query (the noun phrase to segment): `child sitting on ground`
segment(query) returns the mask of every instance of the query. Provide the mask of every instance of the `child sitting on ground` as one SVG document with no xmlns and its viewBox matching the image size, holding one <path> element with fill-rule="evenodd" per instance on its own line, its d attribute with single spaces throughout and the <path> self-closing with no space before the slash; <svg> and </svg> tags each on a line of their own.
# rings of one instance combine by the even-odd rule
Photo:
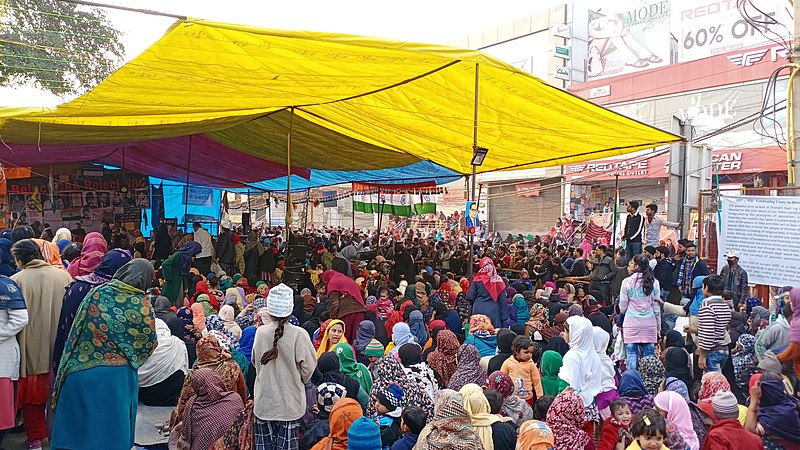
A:
<svg viewBox="0 0 800 450">
<path fill-rule="evenodd" d="M 401 416 L 401 430 L 403 434 L 402 438 L 394 443 L 391 447 L 391 450 L 412 450 L 416 444 L 420 433 L 426 424 L 427 418 L 427 412 L 416 406 L 409 406 L 403 409 Z"/>
<path fill-rule="evenodd" d="M 501 372 L 506 373 L 513 380 L 515 387 L 515 395 L 527 401 L 532 408 L 536 399 L 544 395 L 542 386 L 540 373 L 532 359 L 535 345 L 533 341 L 527 336 L 517 336 L 512 343 L 512 349 L 513 355 L 504 362 L 501 368 Z"/>
<path fill-rule="evenodd" d="M 374 394 L 375 404 L 375 409 L 378 414 L 378 424 L 380 428 L 382 447 L 384 449 L 389 449 L 391 445 L 402 437 L 401 424 L 403 388 L 396 384 L 391 384 L 380 389 Z"/>
<path fill-rule="evenodd" d="M 634 438 L 633 442 L 628 446 L 626 450 L 671 450 L 663 444 L 667 434 L 666 429 L 666 423 L 663 417 L 657 411 L 650 409 L 645 409 L 636 414 L 631 429 L 632 434 Z"/>
<path fill-rule="evenodd" d="M 629 405 L 623 399 L 617 399 L 612 402 L 609 407 L 612 415 L 603 423 L 601 438 L 598 445 L 598 450 L 624 450 L 632 443 L 633 439 L 630 433 L 630 426 L 632 419 L 632 414 Z"/>
</svg>

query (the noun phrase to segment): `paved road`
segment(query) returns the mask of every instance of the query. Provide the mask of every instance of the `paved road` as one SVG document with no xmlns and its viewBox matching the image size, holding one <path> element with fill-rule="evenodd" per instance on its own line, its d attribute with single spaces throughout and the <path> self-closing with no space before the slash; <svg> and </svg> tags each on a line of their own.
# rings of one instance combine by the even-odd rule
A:
<svg viewBox="0 0 800 450">
<path fill-rule="evenodd" d="M 0 449 L 5 450 L 27 450 L 27 445 L 26 436 L 24 432 L 18 433 L 11 433 L 7 434 L 0 445 Z M 43 448 L 46 449 L 50 448 L 48 440 L 44 443 Z"/>
</svg>

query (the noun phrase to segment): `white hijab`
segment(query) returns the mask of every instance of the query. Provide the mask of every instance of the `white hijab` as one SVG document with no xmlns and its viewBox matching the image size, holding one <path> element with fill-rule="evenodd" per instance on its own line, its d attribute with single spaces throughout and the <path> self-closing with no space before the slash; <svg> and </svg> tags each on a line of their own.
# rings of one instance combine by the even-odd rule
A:
<svg viewBox="0 0 800 450">
<path fill-rule="evenodd" d="M 607 352 L 610 336 L 606 331 L 601 328 L 595 326 L 593 329 L 594 348 L 598 355 L 600 362 L 602 373 L 600 393 L 616 389 L 616 386 L 614 378 L 615 372 L 613 363 Z"/>
<path fill-rule="evenodd" d="M 52 243 L 56 243 L 60 240 L 67 240 L 71 241 L 72 239 L 71 231 L 69 229 L 65 228 L 62 227 L 57 230 L 52 241 Z"/>
<path fill-rule="evenodd" d="M 582 399 L 585 406 L 589 406 L 594 400 L 595 396 L 601 392 L 602 370 L 600 359 L 595 351 L 593 329 L 592 323 L 586 318 L 578 316 L 568 317 L 566 322 L 569 328 L 570 348 L 563 359 L 563 363 L 558 376 L 568 383 Z"/>
<path fill-rule="evenodd" d="M 163 320 L 156 318 L 155 322 L 158 345 L 151 355 L 142 366 L 138 369 L 139 387 L 149 387 L 157 384 L 165 380 L 180 369 L 185 375 L 188 371 L 188 356 L 185 344 L 181 339 L 172 335 L 170 329 Z"/>
</svg>

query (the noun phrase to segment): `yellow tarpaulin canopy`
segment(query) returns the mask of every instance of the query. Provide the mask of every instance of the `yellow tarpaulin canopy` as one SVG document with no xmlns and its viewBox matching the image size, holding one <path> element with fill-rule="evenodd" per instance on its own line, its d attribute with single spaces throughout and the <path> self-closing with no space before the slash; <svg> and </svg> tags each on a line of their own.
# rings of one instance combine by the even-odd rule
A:
<svg viewBox="0 0 800 450">
<path fill-rule="evenodd" d="M 50 110 L 0 111 L 0 135 L 6 143 L 49 145 L 81 145 L 152 140 L 201 133 L 228 147 L 270 161 L 285 162 L 287 133 L 292 120 L 292 165 L 314 169 L 345 170 L 392 168 L 428 160 L 463 174 L 471 172 L 476 69 L 479 64 L 478 145 L 490 150 L 479 171 L 542 167 L 613 156 L 677 141 L 680 137 L 629 119 L 551 86 L 533 76 L 478 51 L 337 34 L 269 30 L 193 19 L 177 22 L 160 40 L 82 97 Z"/>
</svg>

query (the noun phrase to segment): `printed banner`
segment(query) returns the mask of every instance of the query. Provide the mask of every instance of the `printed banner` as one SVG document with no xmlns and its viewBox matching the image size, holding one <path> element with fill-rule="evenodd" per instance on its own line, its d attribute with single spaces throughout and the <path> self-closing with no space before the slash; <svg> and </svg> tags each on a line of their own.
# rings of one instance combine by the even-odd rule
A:
<svg viewBox="0 0 800 450">
<path fill-rule="evenodd" d="M 669 0 L 639 2 L 628 10 L 616 13 L 608 13 L 604 11 L 590 11 L 589 33 L 589 44 L 587 66 L 589 80 L 625 74 L 669 64 L 671 59 L 670 8 Z"/>
<path fill-rule="evenodd" d="M 205 188 L 192 186 L 188 186 L 188 197 L 186 194 L 186 187 L 184 187 L 184 195 L 187 199 L 187 204 L 191 205 L 206 206 L 212 206 L 213 200 L 213 189 L 209 188 Z"/>
<path fill-rule="evenodd" d="M 435 214 L 438 196 L 434 194 L 384 194 L 372 193 L 370 194 L 355 194 L 353 203 L 355 211 L 367 213 L 380 213 L 400 216 L 409 217 L 415 214 Z"/>
</svg>

